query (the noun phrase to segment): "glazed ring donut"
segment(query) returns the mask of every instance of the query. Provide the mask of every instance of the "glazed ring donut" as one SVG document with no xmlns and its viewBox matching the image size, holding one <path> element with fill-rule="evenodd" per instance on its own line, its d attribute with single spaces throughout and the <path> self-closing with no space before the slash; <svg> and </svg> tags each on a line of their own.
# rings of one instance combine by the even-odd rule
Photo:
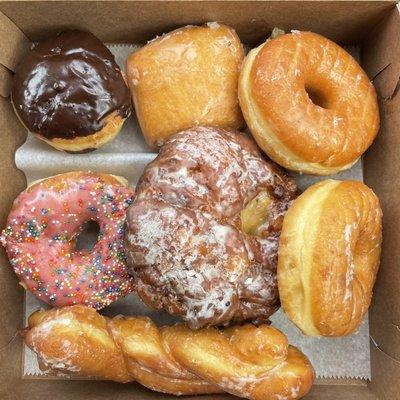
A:
<svg viewBox="0 0 400 400">
<path fill-rule="evenodd" d="M 217 128 L 195 127 L 175 135 L 164 144 L 157 158 L 147 166 L 138 184 L 134 202 L 127 212 L 126 251 L 132 274 L 135 278 L 135 287 L 142 300 L 151 307 L 165 310 L 184 319 L 195 329 L 208 325 L 223 325 L 233 321 L 265 321 L 280 306 L 276 279 L 277 249 L 283 216 L 290 202 L 296 195 L 296 186 L 294 180 L 274 164 L 262 158 L 254 142 L 241 133 Z"/>
<path fill-rule="evenodd" d="M 289 169 L 316 175 L 329 175 L 351 167 L 372 143 L 379 129 L 379 113 L 375 89 L 366 74 L 355 60 L 342 48 L 326 38 L 314 33 L 295 31 L 270 40 L 250 52 L 245 60 L 239 81 L 239 99 L 244 116 L 250 130 L 258 144 L 274 161 Z"/>
<path fill-rule="evenodd" d="M 361 182 L 326 180 L 310 187 L 294 201 L 285 216 L 280 241 L 278 260 L 278 284 L 281 303 L 288 316 L 306 335 L 317 336 L 344 336 L 356 330 L 369 307 L 380 258 L 382 235 L 382 213 L 378 199 L 371 189 Z"/>
<path fill-rule="evenodd" d="M 111 175 L 87 172 L 70 172 L 45 179 L 32 184 L 16 198 L 8 217 L 7 226 L 0 237 L 1 243 L 5 246 L 12 266 L 25 287 L 32 291 L 38 298 L 54 306 L 82 304 L 99 309 L 104 307 L 132 290 L 132 280 L 127 274 L 123 244 L 123 234 L 126 209 L 132 203 L 133 191 L 127 187 L 126 179 Z M 75 240 L 83 224 L 90 220 L 96 221 L 100 229 L 98 240 L 91 251 L 85 250 L 74 251 Z"/>
</svg>

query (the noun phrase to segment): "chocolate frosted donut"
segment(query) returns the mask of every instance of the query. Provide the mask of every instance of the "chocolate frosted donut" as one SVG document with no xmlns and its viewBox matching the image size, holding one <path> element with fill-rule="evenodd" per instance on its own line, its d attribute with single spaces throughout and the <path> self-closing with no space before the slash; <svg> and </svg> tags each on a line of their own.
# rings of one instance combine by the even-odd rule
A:
<svg viewBox="0 0 400 400">
<path fill-rule="evenodd" d="M 41 42 L 23 59 L 15 74 L 12 90 L 12 101 L 17 114 L 26 128 L 53 146 L 61 150 L 76 152 L 95 149 L 106 143 L 117 135 L 125 119 L 129 116 L 131 108 L 129 91 L 114 57 L 104 44 L 91 33 L 74 30 L 65 32 Z"/>
<path fill-rule="evenodd" d="M 216 128 L 197 127 L 179 133 L 166 142 L 157 158 L 148 165 L 138 185 L 136 198 L 127 213 L 126 252 L 139 295 L 146 304 L 157 309 L 163 309 L 186 320 L 193 329 L 208 325 L 223 325 L 233 321 L 249 320 L 255 322 L 265 321 L 279 306 L 276 273 L 278 243 L 283 217 L 291 200 L 295 198 L 296 188 L 295 181 L 274 164 L 262 158 L 255 144 L 243 134 Z"/>
</svg>

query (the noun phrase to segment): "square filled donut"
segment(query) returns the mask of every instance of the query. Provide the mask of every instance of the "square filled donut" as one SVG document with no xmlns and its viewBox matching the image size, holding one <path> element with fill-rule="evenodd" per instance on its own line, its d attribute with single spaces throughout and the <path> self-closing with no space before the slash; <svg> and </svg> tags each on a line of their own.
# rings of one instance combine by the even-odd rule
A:
<svg viewBox="0 0 400 400">
<path fill-rule="evenodd" d="M 127 61 L 127 76 L 137 115 L 144 136 L 150 147 L 159 147 L 173 134 L 196 125 L 205 125 L 226 128 L 239 129 L 243 124 L 243 118 L 239 107 L 237 91 L 239 73 L 244 54 L 241 42 L 233 29 L 216 23 L 210 23 L 203 26 L 188 26 L 171 32 L 150 42 L 145 46 L 132 54 Z"/>
</svg>

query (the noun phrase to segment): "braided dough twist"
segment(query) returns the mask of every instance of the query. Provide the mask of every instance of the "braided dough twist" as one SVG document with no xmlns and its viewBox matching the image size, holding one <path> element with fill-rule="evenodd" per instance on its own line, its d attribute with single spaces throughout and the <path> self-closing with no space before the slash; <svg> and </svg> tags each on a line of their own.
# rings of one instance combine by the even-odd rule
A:
<svg viewBox="0 0 400 400">
<path fill-rule="evenodd" d="M 250 399 L 296 399 L 305 395 L 311 387 L 314 377 L 313 369 L 308 359 L 296 348 L 288 345 L 286 337 L 279 331 L 267 325 L 256 327 L 250 324 L 223 329 L 209 328 L 193 331 L 183 324 L 158 328 L 148 317 L 116 317 L 111 319 L 100 315 L 93 309 L 78 305 L 47 311 L 36 311 L 29 319 L 29 326 L 24 332 L 25 342 L 39 357 L 41 365 L 56 371 L 120 382 L 136 381 L 153 390 L 178 395 L 214 393 L 226 392 Z"/>
</svg>

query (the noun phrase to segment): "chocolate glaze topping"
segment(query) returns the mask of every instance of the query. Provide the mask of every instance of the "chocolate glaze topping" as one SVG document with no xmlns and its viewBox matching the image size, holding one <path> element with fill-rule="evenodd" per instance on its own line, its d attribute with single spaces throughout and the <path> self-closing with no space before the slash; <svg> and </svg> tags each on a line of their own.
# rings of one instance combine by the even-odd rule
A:
<svg viewBox="0 0 400 400">
<path fill-rule="evenodd" d="M 129 115 L 131 107 L 130 94 L 119 68 L 115 61 L 114 57 L 104 44 L 91 33 L 74 30 L 65 32 L 44 41 L 35 47 L 20 64 L 15 74 L 12 91 L 12 100 L 17 113 L 28 129 L 35 133 L 39 133 L 47 139 L 60 138 L 71 139 L 81 136 L 87 136 L 101 130 L 104 123 L 103 118 L 116 110 L 124 118 Z"/>
</svg>

